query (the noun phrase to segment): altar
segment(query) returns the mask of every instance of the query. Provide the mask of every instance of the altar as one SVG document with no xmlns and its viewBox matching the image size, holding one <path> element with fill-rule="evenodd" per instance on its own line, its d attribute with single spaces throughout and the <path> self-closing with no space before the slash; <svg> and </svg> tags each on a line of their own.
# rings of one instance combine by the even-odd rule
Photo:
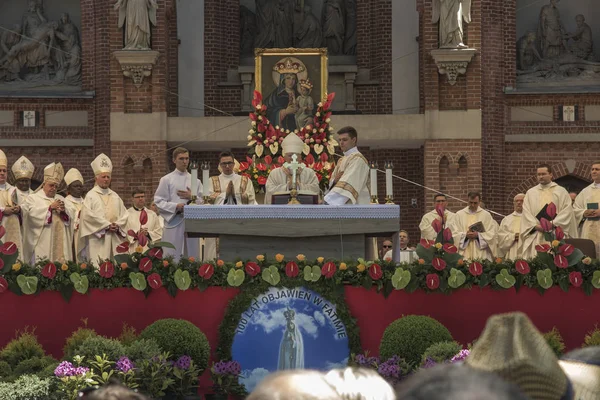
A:
<svg viewBox="0 0 600 400">
<path fill-rule="evenodd" d="M 226 261 L 238 259 L 252 259 L 259 253 L 266 253 L 273 255 L 284 251 L 289 254 L 303 254 L 309 259 L 320 257 L 337 259 L 360 258 L 373 259 L 373 237 L 397 236 L 400 228 L 400 209 L 398 205 L 348 205 L 342 206 L 320 205 L 302 205 L 186 206 L 184 210 L 185 230 L 189 235 L 199 237 L 218 237 L 220 244 L 220 258 Z"/>
</svg>

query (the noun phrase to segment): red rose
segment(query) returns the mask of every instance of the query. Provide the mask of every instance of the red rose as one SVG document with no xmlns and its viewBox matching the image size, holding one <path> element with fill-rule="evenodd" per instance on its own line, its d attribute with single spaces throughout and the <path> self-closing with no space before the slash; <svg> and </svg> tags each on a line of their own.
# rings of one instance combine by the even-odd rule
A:
<svg viewBox="0 0 600 400">
<path fill-rule="evenodd" d="M 336 267 L 334 263 L 332 262 L 326 262 L 321 269 L 321 274 L 327 278 L 332 278 L 334 275 L 336 271 Z"/>
<path fill-rule="evenodd" d="M 286 265 L 285 270 L 287 276 L 290 277 L 296 277 L 299 273 L 299 269 L 297 264 L 293 261 L 289 261 Z"/>
<path fill-rule="evenodd" d="M 515 263 L 515 267 L 517 271 L 519 273 L 524 275 L 529 273 L 530 272 L 530 268 L 529 264 L 525 261 L 524 260 L 520 260 Z"/>
<path fill-rule="evenodd" d="M 434 290 L 438 288 L 439 286 L 439 277 L 437 274 L 433 273 L 434 274 L 428 274 L 426 277 L 426 282 L 427 286 L 430 290 Z"/>
<path fill-rule="evenodd" d="M 114 274 L 114 266 L 111 261 L 106 261 L 100 265 L 99 272 L 100 276 L 101 276 L 107 279 L 112 277 Z"/>
<path fill-rule="evenodd" d="M 454 254 L 457 253 L 458 250 L 456 246 L 452 244 L 448 243 L 447 243 L 443 245 L 443 250 L 448 253 L 450 254 Z"/>
<path fill-rule="evenodd" d="M 259 176 L 257 179 L 258 184 L 263 185 L 265 185 L 267 182 L 267 178 L 263 176 Z"/>
<path fill-rule="evenodd" d="M 371 264 L 373 265 L 369 266 L 368 272 L 370 276 L 373 280 L 378 280 L 382 278 L 383 274 L 383 272 L 380 265 L 376 264 Z"/>
<path fill-rule="evenodd" d="M 52 263 L 47 263 L 42 269 L 41 274 L 45 277 L 49 279 L 53 279 L 55 277 L 57 270 L 56 266 Z"/>
<path fill-rule="evenodd" d="M 445 269 L 446 267 L 446 263 L 442 258 L 436 257 L 432 259 L 432 265 L 436 270 L 441 271 Z"/>
<path fill-rule="evenodd" d="M 14 254 L 17 250 L 17 247 L 15 243 L 11 242 L 5 242 L 0 248 L 0 253 L 2 253 L 6 255 L 10 255 Z"/>
<path fill-rule="evenodd" d="M 554 262 L 557 267 L 562 268 L 567 268 L 568 266 L 568 260 L 561 254 L 559 254 L 554 256 Z"/>
<path fill-rule="evenodd" d="M 119 254 L 128 252 L 129 250 L 130 243 L 127 241 L 125 241 L 117 246 L 116 250 Z M 136 235 L 131 235 L 134 236 Z"/>
<path fill-rule="evenodd" d="M 3 277 L 0 276 L 0 293 L 4 293 L 8 288 L 8 284 L 7 280 Z"/>
<path fill-rule="evenodd" d="M 563 230 L 560 226 L 556 226 L 555 229 L 555 235 L 557 240 L 559 240 L 559 241 L 564 239 L 565 235 Z"/>
<path fill-rule="evenodd" d="M 574 271 L 569 274 L 569 279 L 571 284 L 575 287 L 579 287 L 583 284 L 582 274 L 579 272 Z"/>
<path fill-rule="evenodd" d="M 436 234 L 440 232 L 442 229 L 442 222 L 438 219 L 437 218 L 433 220 L 431 224 L 432 227 L 436 233 Z"/>
<path fill-rule="evenodd" d="M 210 279 L 214 273 L 214 266 L 211 264 L 206 263 L 208 264 L 204 264 L 199 268 L 198 273 L 199 276 L 206 280 Z"/>
<path fill-rule="evenodd" d="M 478 262 L 472 262 L 469 266 L 469 272 L 474 276 L 479 276 L 481 275 L 483 271 L 482 264 Z"/>
<path fill-rule="evenodd" d="M 162 260 L 163 252 L 162 248 L 158 247 L 153 247 L 155 248 L 150 249 L 148 253 L 149 256 L 160 260 L 161 258 Z"/>
<path fill-rule="evenodd" d="M 260 267 L 257 263 L 253 262 L 248 262 L 247 264 L 246 262 L 245 269 L 246 273 L 251 276 L 253 277 L 257 275 L 261 271 Z"/>
<path fill-rule="evenodd" d="M 569 244 L 565 244 L 561 246 L 558 248 L 560 254 L 566 257 L 570 256 L 573 253 L 575 249 L 573 245 Z"/>
<path fill-rule="evenodd" d="M 544 253 L 548 252 L 551 248 L 551 245 L 546 243 L 544 244 L 540 244 L 535 246 L 535 250 L 538 252 L 542 252 Z"/>
<path fill-rule="evenodd" d="M 162 281 L 161 276 L 157 273 L 152 273 L 147 277 L 147 281 L 151 288 L 154 289 L 160 288 L 162 285 Z"/>
<path fill-rule="evenodd" d="M 141 259 L 139 263 L 139 270 L 143 272 L 149 272 L 152 268 L 152 262 L 149 257 L 145 257 Z"/>
</svg>

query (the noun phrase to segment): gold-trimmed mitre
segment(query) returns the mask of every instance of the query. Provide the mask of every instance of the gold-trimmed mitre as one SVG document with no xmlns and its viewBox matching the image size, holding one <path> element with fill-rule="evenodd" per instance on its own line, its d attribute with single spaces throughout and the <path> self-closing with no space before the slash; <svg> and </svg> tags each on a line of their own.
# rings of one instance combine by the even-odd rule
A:
<svg viewBox="0 0 600 400">
<path fill-rule="evenodd" d="M 109 157 L 103 153 L 98 155 L 91 164 L 95 176 L 103 173 L 112 174 L 113 165 Z"/>
<path fill-rule="evenodd" d="M 24 178 L 31 179 L 34 172 L 34 166 L 29 159 L 28 160 L 25 156 L 21 156 L 13 165 L 11 169 L 16 180 Z"/>
</svg>

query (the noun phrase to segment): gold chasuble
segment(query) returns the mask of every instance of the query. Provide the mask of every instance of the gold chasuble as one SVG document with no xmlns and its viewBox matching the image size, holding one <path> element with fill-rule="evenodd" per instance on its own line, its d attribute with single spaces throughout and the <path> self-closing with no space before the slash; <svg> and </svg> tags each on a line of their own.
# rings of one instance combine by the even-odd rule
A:
<svg viewBox="0 0 600 400">
<path fill-rule="evenodd" d="M 344 155 L 336 166 L 330 178 L 329 192 L 325 195 L 324 199 L 326 203 L 334 205 L 351 204 L 370 204 L 369 179 L 369 174 L 370 170 L 367 159 L 355 147 L 343 153 Z"/>
<path fill-rule="evenodd" d="M 575 221 L 578 226 L 583 222 L 581 226 L 581 238 L 593 240 L 596 247 L 596 257 L 600 257 L 600 217 L 590 218 L 582 216 L 587 209 L 598 209 L 600 204 L 600 184 L 593 183 L 579 193 L 573 205 L 574 211 Z"/>
<path fill-rule="evenodd" d="M 479 207 L 475 212 L 471 212 L 468 206 L 456 213 L 448 227 L 451 229 L 456 247 L 459 249 L 459 253 L 467 260 L 482 259 L 492 260 L 496 252 L 496 244 L 498 228 L 498 223 L 494 220 L 489 212 Z M 478 233 L 478 237 L 474 239 L 468 239 L 466 235 L 470 227 L 479 222 L 483 224 L 484 231 Z"/>
<path fill-rule="evenodd" d="M 498 234 L 498 251 L 497 256 L 511 260 L 517 260 L 523 258 L 519 251 L 520 250 L 519 241 L 515 241 L 515 234 L 520 232 L 521 218 L 522 214 L 515 212 L 507 216 L 502 220 Z"/>
</svg>

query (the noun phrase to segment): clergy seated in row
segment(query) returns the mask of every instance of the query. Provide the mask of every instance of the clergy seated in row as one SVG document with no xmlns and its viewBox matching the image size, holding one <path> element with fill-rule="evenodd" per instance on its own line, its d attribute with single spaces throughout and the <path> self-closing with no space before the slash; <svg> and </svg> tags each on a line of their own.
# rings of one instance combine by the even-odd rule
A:
<svg viewBox="0 0 600 400">
<path fill-rule="evenodd" d="M 161 229 L 158 217 L 155 212 L 145 207 L 145 193 L 143 189 L 139 188 L 132 189 L 132 202 L 133 206 L 127 209 L 128 216 L 126 230 L 127 232 L 132 231 L 139 235 L 143 235 L 147 238 L 147 242 L 142 246 L 139 242 L 139 238 L 136 236 L 127 235 L 127 238 L 130 244 L 129 252 L 133 253 L 139 250 L 138 246 L 142 247 L 142 252 L 148 250 L 148 244 L 151 242 L 159 242 L 162 236 L 162 229 Z M 142 225 L 140 221 L 140 215 L 145 212 L 146 218 L 146 223 Z"/>
<path fill-rule="evenodd" d="M 467 260 L 482 259 L 493 260 L 496 253 L 496 246 L 498 227 L 498 223 L 494 220 L 489 212 L 480 207 L 481 195 L 477 192 L 470 192 L 468 195 L 468 206 L 457 212 L 448 227 L 449 227 L 453 234 L 455 246 L 459 249 L 459 253 Z"/>
<path fill-rule="evenodd" d="M 217 176 L 213 176 L 209 179 L 207 191 L 210 203 L 217 205 L 253 205 L 257 204 L 255 197 L 255 191 L 252 182 L 248 177 L 237 174 L 234 170 L 236 162 L 232 153 L 228 152 L 222 152 L 219 156 L 219 169 L 221 174 Z"/>
<path fill-rule="evenodd" d="M 84 179 L 79 170 L 72 168 L 67 171 L 64 177 L 64 181 L 67 187 L 66 189 L 67 195 L 65 198 L 65 203 L 67 206 L 75 209 L 76 213 L 74 217 L 71 221 L 71 227 L 73 234 L 73 238 L 74 254 L 76 258 L 79 253 L 78 249 L 79 239 L 79 230 L 81 211 L 83 205 Z"/>
<path fill-rule="evenodd" d="M 443 229 L 444 228 L 450 225 L 455 214 L 447 209 L 447 199 L 444 194 L 436 193 L 434 196 L 435 209 L 427 213 L 423 216 L 419 226 L 421 233 L 421 238 L 429 240 L 436 240 L 437 234 L 433 228 L 431 223 L 435 220 L 439 220 L 442 224 Z M 443 211 L 443 217 L 439 216 Z"/>
<path fill-rule="evenodd" d="M 303 164 L 299 165 L 297 170 L 293 174 L 293 168 L 294 154 L 296 157 L 296 162 L 301 163 L 302 159 L 302 152 L 304 147 L 304 143 L 295 133 L 289 133 L 282 142 L 282 151 L 285 161 L 284 165 L 271 171 L 268 177 L 266 184 L 265 204 L 272 204 L 273 200 L 273 195 L 284 195 L 289 194 L 293 186 L 293 177 L 295 174 L 296 180 L 296 184 L 295 189 L 301 194 L 315 195 L 318 197 L 320 191 L 319 184 L 316 174 L 312 169 Z"/>
<path fill-rule="evenodd" d="M 172 158 L 175 165 L 175 170 L 161 178 L 157 189 L 154 195 L 154 200 L 161 216 L 165 219 L 162 237 L 162 241 L 168 242 L 174 245 L 175 249 L 163 248 L 164 256 L 173 256 L 175 263 L 183 256 L 199 258 L 199 238 L 188 237 L 185 231 L 183 213 L 185 205 L 193 203 L 193 195 L 196 199 L 194 204 L 201 204 L 203 189 L 200 180 L 196 179 L 195 186 L 195 193 L 192 193 L 192 175 L 188 172 L 189 158 L 189 152 L 186 148 L 178 147 L 173 152 Z"/>
<path fill-rule="evenodd" d="M 126 226 L 128 213 L 120 196 L 109 188 L 113 167 L 111 160 L 104 154 L 100 154 L 91 164 L 95 177 L 95 185 L 87 194 L 84 200 L 80 216 L 78 244 L 79 254 L 78 261 L 88 260 L 97 265 L 106 260 L 112 260 L 117 253 L 116 249 L 126 238 Z"/>
<path fill-rule="evenodd" d="M 8 172 L 8 160 L 4 152 L 0 149 L 0 199 L 1 225 L 5 230 L 5 234 L 2 238 L 3 242 L 13 242 L 21 253 L 23 249 L 22 243 L 21 222 L 21 208 L 15 201 L 14 197 L 12 196 L 14 187 L 7 182 Z"/>
<path fill-rule="evenodd" d="M 403 262 L 410 263 L 419 259 L 418 255 L 416 253 L 415 248 L 409 245 L 409 233 L 405 230 L 399 230 L 399 257 L 398 262 L 403 263 Z M 393 248 L 388 249 L 383 258 L 383 260 L 393 260 Z"/>
<path fill-rule="evenodd" d="M 541 225 L 541 217 L 553 222 L 553 226 L 560 226 L 564 232 L 567 238 L 572 238 L 577 237 L 577 226 L 575 221 L 571 199 L 566 189 L 552 181 L 552 171 L 550 166 L 546 164 L 542 164 L 537 169 L 537 176 L 539 184 L 528 190 L 525 197 L 523 205 L 523 211 L 521 221 L 520 235 L 521 255 L 526 259 L 531 259 L 537 257 L 536 245 L 546 243 L 544 236 L 544 230 Z M 556 206 L 556 215 L 553 219 L 547 215 L 546 209 L 551 202 Z"/>
<path fill-rule="evenodd" d="M 576 224 L 581 227 L 581 232 L 580 237 L 594 241 L 596 249 L 596 256 L 600 258 L 600 167 L 600 161 L 592 163 L 591 170 L 591 176 L 593 180 L 592 184 L 583 189 L 577 196 L 574 203 L 574 215 Z"/>
<path fill-rule="evenodd" d="M 503 258 L 510 260 L 517 260 L 522 258 L 520 251 L 520 228 L 525 194 L 521 193 L 515 196 L 513 202 L 514 212 L 502 219 L 498 233 L 497 256 Z"/>
<path fill-rule="evenodd" d="M 370 204 L 369 179 L 370 168 L 366 159 L 359 151 L 357 147 L 358 134 L 355 128 L 349 126 L 343 128 L 338 131 L 338 142 L 344 155 L 336 165 L 330 179 L 329 189 L 327 193 L 324 197 L 324 203 L 332 205 L 357 204 Z"/>
</svg>

